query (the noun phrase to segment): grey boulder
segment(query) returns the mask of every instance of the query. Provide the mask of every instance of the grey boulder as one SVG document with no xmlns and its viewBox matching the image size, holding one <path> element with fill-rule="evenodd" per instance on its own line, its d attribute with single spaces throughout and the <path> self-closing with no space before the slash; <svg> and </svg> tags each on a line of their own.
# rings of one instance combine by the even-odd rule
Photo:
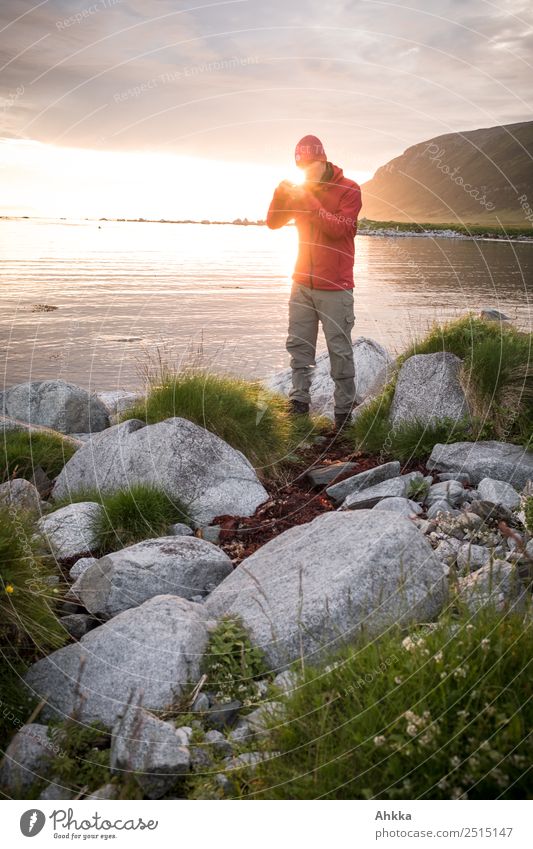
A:
<svg viewBox="0 0 533 849">
<path fill-rule="evenodd" d="M 111 748 L 111 772 L 120 775 L 133 773 L 137 782 L 147 797 L 151 799 L 158 799 L 170 790 L 178 778 L 188 773 L 190 769 L 190 755 L 189 748 L 183 745 L 175 727 L 169 723 L 162 721 L 145 710 L 137 708 L 132 705 L 117 722 L 113 729 Z"/>
<path fill-rule="evenodd" d="M 97 562 L 97 558 L 90 556 L 92 557 L 85 557 L 79 558 L 71 568 L 70 567 L 69 574 L 74 581 L 78 579 L 83 572 L 92 565 Z"/>
<path fill-rule="evenodd" d="M 482 307 L 479 314 L 481 318 L 487 321 L 495 321 L 499 322 L 504 321 L 510 321 L 509 317 L 498 310 L 494 308 L 490 307 Z"/>
<path fill-rule="evenodd" d="M 37 781 L 46 778 L 50 762 L 55 755 L 55 746 L 48 736 L 48 727 L 42 724 L 32 723 L 23 726 L 15 735 L 7 747 L 4 757 L 0 766 L 0 786 L 10 793 L 16 795 Z"/>
<path fill-rule="evenodd" d="M 192 536 L 194 532 L 189 526 L 184 523 L 179 522 L 170 526 L 168 530 L 169 535 L 176 536 Z"/>
<path fill-rule="evenodd" d="M 419 354 L 409 357 L 403 364 L 398 375 L 394 396 L 391 407 L 390 420 L 393 427 L 417 421 L 422 424 L 428 425 L 443 419 L 458 421 L 469 417 L 469 410 L 465 395 L 460 382 L 460 373 L 462 362 L 457 356 L 447 351 L 430 354 Z"/>
<path fill-rule="evenodd" d="M 520 496 L 516 489 L 507 482 L 494 479 L 489 477 L 484 477 L 477 486 L 478 493 L 481 499 L 496 504 L 502 505 L 511 510 L 517 508 L 520 504 Z"/>
<path fill-rule="evenodd" d="M 351 472 L 355 472 L 359 464 L 355 462 L 335 462 L 330 464 L 312 468 L 306 472 L 306 477 L 314 487 L 324 487 L 332 484 L 339 475 Z"/>
<path fill-rule="evenodd" d="M 433 519 L 439 516 L 439 514 L 445 513 L 446 514 L 457 514 L 458 511 L 454 508 L 452 508 L 449 502 L 445 500 L 438 500 L 433 502 L 427 511 L 427 519 Z"/>
<path fill-rule="evenodd" d="M 348 495 L 359 492 L 376 484 L 400 476 L 400 463 L 397 461 L 392 461 L 361 472 L 333 485 L 329 486 L 326 490 L 327 495 L 337 504 L 341 504 Z"/>
<path fill-rule="evenodd" d="M 41 513 L 42 509 L 45 505 L 41 500 L 40 494 L 34 485 L 30 482 L 21 478 L 14 478 L 0 485 L 0 505 L 4 505 L 9 506 L 18 510 L 34 513 Z"/>
<path fill-rule="evenodd" d="M 47 542 L 53 555 L 62 561 L 97 550 L 100 542 L 99 533 L 99 524 L 105 516 L 104 510 L 100 504 L 93 502 L 79 502 L 68 505 L 42 517 L 37 524 L 37 529 Z"/>
<path fill-rule="evenodd" d="M 394 512 L 408 517 L 421 514 L 422 509 L 419 503 L 407 498 L 398 496 L 394 496 L 380 501 L 372 508 L 375 511 Z"/>
<path fill-rule="evenodd" d="M 377 394 L 390 377 L 393 369 L 393 361 L 386 349 L 374 340 L 359 336 L 352 344 L 355 370 L 356 404 L 360 403 L 368 397 Z M 312 412 L 333 418 L 334 405 L 334 384 L 330 374 L 330 361 L 328 352 L 317 355 L 310 392 Z M 288 396 L 292 383 L 292 369 L 286 369 L 265 381 L 266 387 L 272 391 Z"/>
<path fill-rule="evenodd" d="M 457 553 L 457 567 L 462 570 L 466 569 L 473 572 L 491 562 L 491 550 L 486 546 L 469 543 L 464 543 L 459 549 Z"/>
<path fill-rule="evenodd" d="M 254 643 L 262 648 L 273 667 L 284 668 L 300 657 L 313 661 L 344 643 L 353 642 L 363 635 L 368 638 L 378 635 L 393 624 L 430 619 L 438 614 L 446 601 L 447 591 L 443 565 L 435 555 L 428 541 L 408 518 L 391 513 L 386 523 L 377 511 L 362 510 L 354 512 L 331 512 L 321 515 L 308 524 L 294 527 L 271 540 L 243 562 L 208 598 L 205 606 L 213 616 L 229 615 L 241 618 Z"/>
<path fill-rule="evenodd" d="M 459 506 L 463 503 L 466 491 L 461 482 L 454 480 L 447 480 L 431 485 L 424 502 L 429 506 L 442 500 L 447 501 L 450 506 L 455 507 Z"/>
<path fill-rule="evenodd" d="M 209 584 L 216 585 L 232 572 L 231 559 L 217 546 L 196 537 L 181 537 L 169 536 L 146 540 L 102 557 L 84 571 L 70 590 L 79 598 L 89 612 L 101 618 L 110 618 L 127 609 L 140 605 L 148 599 L 161 594 L 177 595 L 189 600 L 196 595 L 206 593 Z"/>
<path fill-rule="evenodd" d="M 444 444 L 439 443 L 434 446 L 426 465 L 429 470 L 440 472 L 467 472 L 473 484 L 477 486 L 484 478 L 489 477 L 509 483 L 518 489 L 524 488 L 528 480 L 533 480 L 533 453 L 518 445 L 489 440 L 485 441 Z"/>
<path fill-rule="evenodd" d="M 410 473 L 386 480 L 357 492 L 348 495 L 342 504 L 341 510 L 365 509 L 374 507 L 378 502 L 386 498 L 395 497 L 400 497 L 407 498 L 409 495 L 409 488 L 411 483 L 422 483 L 424 479 L 420 472 L 416 471 Z"/>
<path fill-rule="evenodd" d="M 82 388 L 61 380 L 46 380 L 29 382 L 16 385 L 0 393 L 0 408 L 5 416 L 35 425 L 44 426 L 64 434 L 101 431 L 109 426 L 108 411 L 99 399 Z"/>
<path fill-rule="evenodd" d="M 175 596 L 163 595 L 151 599 L 140 606 L 123 612 L 108 622 L 92 630 L 77 642 L 56 651 L 31 666 L 24 678 L 28 687 L 38 698 L 46 699 L 43 717 L 67 717 L 76 712 L 79 721 L 90 722 L 98 720 L 110 729 L 132 700 L 139 701 L 148 709 L 163 709 L 180 697 L 185 688 L 199 678 L 201 660 L 208 638 L 208 621 L 204 607 Z"/>
<path fill-rule="evenodd" d="M 81 613 L 73 613 L 60 617 L 59 621 L 65 629 L 74 639 L 78 640 L 94 627 L 98 624 L 91 616 Z"/>
<path fill-rule="evenodd" d="M 457 592 L 459 600 L 466 605 L 470 612 L 474 613 L 486 607 L 491 607 L 500 612 L 512 609 L 521 610 L 525 607 L 526 599 L 524 587 L 520 579 L 516 566 L 504 561 L 495 560 L 492 564 L 487 564 L 471 574 L 458 580 Z"/>
<path fill-rule="evenodd" d="M 254 469 L 242 453 L 234 449 L 216 435 L 183 418 L 172 418 L 149 426 L 138 420 L 129 420 L 110 428 L 81 447 L 63 469 L 58 477 L 52 494 L 52 498 L 62 498 L 70 492 L 96 488 L 106 493 L 122 490 L 140 483 L 154 486 L 185 505 L 193 519 L 200 525 L 210 523 L 215 516 L 223 514 L 242 516 L 252 515 L 260 504 L 268 499 L 268 495 L 258 479 Z"/>
</svg>

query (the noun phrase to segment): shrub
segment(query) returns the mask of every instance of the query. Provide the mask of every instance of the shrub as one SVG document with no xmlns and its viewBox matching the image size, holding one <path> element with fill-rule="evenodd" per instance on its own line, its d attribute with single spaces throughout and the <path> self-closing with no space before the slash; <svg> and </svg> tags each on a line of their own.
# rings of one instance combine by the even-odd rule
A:
<svg viewBox="0 0 533 849">
<path fill-rule="evenodd" d="M 57 648 L 65 642 L 65 632 L 58 621 L 54 611 L 59 592 L 50 583 L 49 579 L 57 575 L 52 562 L 39 555 L 33 535 L 33 529 L 25 517 L 13 510 L 0 508 L 0 636 L 4 645 L 27 647 L 31 644 L 43 652 Z"/>
<path fill-rule="evenodd" d="M 246 456 L 255 467 L 263 467 L 265 474 L 275 474 L 276 468 L 316 426 L 305 416 L 295 418 L 288 416 L 288 403 L 282 396 L 266 391 L 258 384 L 231 376 L 219 376 L 199 369 L 178 374 L 166 373 L 159 383 L 154 383 L 144 403 L 137 405 L 128 411 L 125 418 L 139 418 L 151 424 L 173 417 L 183 417 L 216 434 Z"/>
<path fill-rule="evenodd" d="M 530 791 L 527 770 L 531 754 L 528 741 L 533 715 L 527 659 L 533 650 L 533 633 L 518 614 L 484 613 L 471 620 L 465 617 L 455 622 L 443 621 L 433 630 L 428 626 L 406 638 L 398 631 L 360 648 L 353 648 L 336 656 L 326 669 L 308 669 L 301 685 L 286 702 L 285 723 L 275 722 L 268 737 L 268 749 L 275 756 L 235 779 L 236 795 L 257 798 L 282 799 L 370 799 L 529 798 Z"/>
<path fill-rule="evenodd" d="M 74 444 L 70 441 L 52 433 L 40 433 L 25 431 L 5 431 L 0 436 L 1 455 L 0 460 L 0 479 L 6 480 L 12 477 L 31 479 L 36 467 L 40 466 L 49 477 L 53 478 L 57 476 L 66 462 L 72 457 L 76 449 Z"/>
<path fill-rule="evenodd" d="M 237 699 L 245 704 L 253 702 L 257 695 L 255 681 L 268 673 L 268 669 L 261 650 L 251 644 L 249 637 L 239 620 L 225 616 L 211 633 L 203 662 L 203 671 L 207 676 L 206 688 L 213 691 L 217 700 L 223 701 Z"/>
<path fill-rule="evenodd" d="M 87 796 L 111 780 L 109 765 L 111 736 L 99 722 L 86 725 L 71 719 L 60 723 L 51 723 L 49 730 L 51 740 L 59 751 L 50 766 L 50 775 L 60 786 L 69 788 L 78 794 L 83 791 Z"/>
<path fill-rule="evenodd" d="M 104 514 L 96 529 L 99 539 L 99 552 L 102 554 L 117 550 L 149 538 L 155 538 L 166 534 L 170 525 L 179 522 L 190 524 L 186 507 L 177 500 L 171 498 L 163 492 L 153 487 L 143 484 L 136 484 L 125 490 L 109 494 L 104 494 L 97 490 L 81 491 L 56 503 L 57 509 L 66 504 L 87 501 L 98 502 L 104 509 Z"/>
<path fill-rule="evenodd" d="M 398 426 L 390 435 L 390 450 L 394 458 L 404 461 L 427 458 L 436 444 L 441 443 L 449 443 L 474 439 L 474 428 L 467 422 L 458 422 L 451 419 L 442 419 L 427 425 L 420 422 L 407 422 Z"/>
</svg>

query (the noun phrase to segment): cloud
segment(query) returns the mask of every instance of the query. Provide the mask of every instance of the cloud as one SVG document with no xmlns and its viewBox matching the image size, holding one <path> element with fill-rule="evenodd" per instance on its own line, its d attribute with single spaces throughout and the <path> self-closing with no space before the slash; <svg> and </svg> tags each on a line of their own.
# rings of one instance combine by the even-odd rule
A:
<svg viewBox="0 0 533 849">
<path fill-rule="evenodd" d="M 4 0 L 0 12 L 3 45 L 0 55 L 1 76 L 0 135 L 100 150 L 150 151 L 279 165 L 290 158 L 295 139 L 310 130 L 322 136 L 343 165 L 371 171 L 412 144 L 444 132 L 526 119 L 531 68 L 526 60 L 533 42 L 533 13 L 528 3 L 510 2 L 498 6 L 485 0 L 410 2 L 305 0 L 293 5 L 283 0 L 230 0 L 210 3 L 191 0 L 177 9 L 173 0 L 148 5 L 140 0 L 48 0 L 31 8 L 26 0 Z"/>
</svg>

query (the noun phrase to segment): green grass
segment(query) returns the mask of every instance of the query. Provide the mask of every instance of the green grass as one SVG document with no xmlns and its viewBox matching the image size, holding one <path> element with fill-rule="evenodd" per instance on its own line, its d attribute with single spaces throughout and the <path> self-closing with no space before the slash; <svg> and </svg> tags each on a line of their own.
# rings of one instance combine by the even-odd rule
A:
<svg viewBox="0 0 533 849">
<path fill-rule="evenodd" d="M 254 772 L 242 773 L 236 780 L 236 795 L 242 798 L 279 799 L 368 799 L 531 798 L 531 784 L 527 773 L 531 758 L 530 735 L 533 717 L 528 659 L 533 653 L 533 631 L 518 614 L 485 613 L 471 620 L 464 616 L 455 622 L 442 621 L 437 629 L 422 628 L 403 645 L 404 634 L 396 632 L 367 645 L 337 654 L 332 671 L 307 669 L 303 684 L 286 703 L 285 718 L 275 720 L 266 749 L 277 754 Z"/>
<path fill-rule="evenodd" d="M 468 422 L 457 422 L 451 419 L 441 419 L 428 425 L 420 422 L 411 422 L 400 425 L 396 428 L 392 437 L 392 453 L 395 458 L 403 462 L 410 460 L 422 460 L 427 458 L 436 444 L 473 440 L 475 432 L 478 439 L 480 431 L 476 431 Z"/>
<path fill-rule="evenodd" d="M 455 223 L 426 223 L 383 221 L 377 221 L 366 219 L 360 219 L 360 230 L 379 231 L 385 229 L 395 229 L 401 232 L 414 232 L 418 233 L 451 230 L 466 236 L 489 237 L 498 237 L 514 239 L 524 236 L 531 236 L 531 227 L 510 226 L 504 227 L 480 224 L 467 224 L 463 225 Z"/>
<path fill-rule="evenodd" d="M 398 370 L 379 395 L 359 414 L 350 431 L 357 448 L 372 453 L 378 453 L 384 458 L 394 458 L 403 461 L 426 458 L 436 443 L 497 439 L 527 445 L 531 442 L 533 426 L 533 335 L 519 332 L 513 327 L 467 315 L 457 320 L 433 326 L 423 338 L 413 343 L 398 359 Z M 389 419 L 399 368 L 411 356 L 418 354 L 430 354 L 444 351 L 452 353 L 463 360 L 462 380 L 472 413 L 472 423 L 441 420 L 429 425 L 415 421 L 392 428 Z"/>
<path fill-rule="evenodd" d="M 524 510 L 526 527 L 529 532 L 533 535 L 533 496 L 528 496 L 525 500 Z"/>
<path fill-rule="evenodd" d="M 111 780 L 110 765 L 110 751 L 111 737 L 104 727 L 97 722 L 87 726 L 72 719 L 58 723 L 51 723 L 48 735 L 57 748 L 57 755 L 50 766 L 50 774 L 59 785 L 74 790 L 76 794 L 84 791 L 85 796 L 92 793 Z"/>
<path fill-rule="evenodd" d="M 293 418 L 288 415 L 288 401 L 280 395 L 266 391 L 259 384 L 231 376 L 217 375 L 200 369 L 195 369 L 176 374 L 169 372 L 153 383 L 146 400 L 128 411 L 124 418 L 138 418 L 151 424 L 173 417 L 183 417 L 216 434 L 232 446 L 243 453 L 256 468 L 260 468 L 266 476 L 274 475 L 287 458 L 320 424 L 305 416 Z"/>
<path fill-rule="evenodd" d="M 6 431 L 0 435 L 0 480 L 6 480 L 12 477 L 31 479 L 36 467 L 40 466 L 49 477 L 53 478 L 57 476 L 65 464 L 75 453 L 75 446 L 68 440 L 53 434 L 22 431 Z"/>
<path fill-rule="evenodd" d="M 125 490 L 110 494 L 105 494 L 97 490 L 82 491 L 54 503 L 57 510 L 67 504 L 88 501 L 100 503 L 104 509 L 104 514 L 96 529 L 99 539 L 99 554 L 108 553 L 150 538 L 160 537 L 166 534 L 170 525 L 179 522 L 190 524 L 186 506 L 156 488 L 142 484 L 136 484 Z"/>
<path fill-rule="evenodd" d="M 470 313 L 457 319 L 442 323 L 434 323 L 423 338 L 412 343 L 399 359 L 401 363 L 414 354 L 427 354 L 445 351 L 453 353 L 461 359 L 466 359 L 479 344 L 488 340 L 499 341 L 503 335 L 510 333 L 514 335 L 517 331 L 498 322 L 486 321 Z"/>
<path fill-rule="evenodd" d="M 55 616 L 55 608 L 59 595 L 57 588 L 47 583 L 47 579 L 57 575 L 52 562 L 40 556 L 33 535 L 35 531 L 23 515 L 2 507 L 0 511 L 0 635 L 3 646 L 26 646 L 30 644 L 42 651 L 52 650 L 65 643 L 65 633 Z"/>
<path fill-rule="evenodd" d="M 0 508 L 0 678 L 2 683 L 0 701 L 0 750 L 4 750 L 9 740 L 27 720 L 36 704 L 21 680 L 29 664 L 41 656 L 61 647 L 67 640 L 68 636 L 56 617 L 55 609 L 61 595 L 56 587 L 47 583 L 47 579 L 58 576 L 52 561 L 42 558 L 38 552 L 33 536 L 34 530 L 27 517 L 7 508 Z"/>
<path fill-rule="evenodd" d="M 0 753 L 4 752 L 12 738 L 28 720 L 36 706 L 37 702 L 23 682 L 23 677 L 28 667 L 28 663 L 21 659 L 16 649 L 6 646 L 0 653 L 0 677 L 1 683 L 0 706 Z"/>
</svg>

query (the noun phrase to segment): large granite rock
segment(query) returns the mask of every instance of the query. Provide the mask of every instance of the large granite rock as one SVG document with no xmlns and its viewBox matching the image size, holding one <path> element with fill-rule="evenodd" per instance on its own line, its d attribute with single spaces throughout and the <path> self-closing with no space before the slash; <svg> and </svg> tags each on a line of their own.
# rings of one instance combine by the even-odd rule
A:
<svg viewBox="0 0 533 849">
<path fill-rule="evenodd" d="M 337 504 L 341 504 L 348 495 L 359 492 L 374 485 L 399 476 L 400 474 L 400 463 L 397 461 L 392 461 L 356 474 L 338 483 L 329 486 L 326 490 L 327 495 Z"/>
<path fill-rule="evenodd" d="M 302 656 L 308 662 L 317 660 L 342 644 L 352 642 L 362 637 L 371 638 L 385 631 L 390 625 L 429 620 L 438 614 L 446 602 L 447 586 L 442 563 L 435 555 L 428 541 L 408 518 L 391 513 L 386 517 L 375 511 L 362 510 L 354 512 L 331 512 L 321 515 L 308 524 L 294 527 L 271 540 L 249 557 L 212 592 L 205 605 L 212 616 L 233 615 L 241 618 L 253 641 L 263 649 L 273 667 L 284 667 Z"/>
<path fill-rule="evenodd" d="M 377 394 L 393 373 L 393 361 L 386 349 L 374 340 L 359 336 L 353 343 L 353 351 L 355 370 L 356 396 L 356 404 L 360 403 L 369 396 Z M 330 362 L 329 353 L 325 352 L 316 357 L 316 365 L 311 386 L 311 408 L 313 412 L 333 418 L 334 401 L 333 403 L 334 385 L 330 375 Z M 292 375 L 290 367 L 265 381 L 266 388 L 287 396 L 292 386 Z"/>
<path fill-rule="evenodd" d="M 23 726 L 15 735 L 7 747 L 4 757 L 0 766 L 0 787 L 14 797 L 37 781 L 46 777 L 50 762 L 57 753 L 57 748 L 48 736 L 48 729 L 46 725 L 32 723 Z"/>
<path fill-rule="evenodd" d="M 131 706 L 117 722 L 113 730 L 110 761 L 111 771 L 116 774 L 134 773 L 135 779 L 147 797 L 151 799 L 158 799 L 171 789 L 178 778 L 190 771 L 190 753 L 188 747 L 183 745 L 175 726 L 161 720 L 144 710 Z"/>
<path fill-rule="evenodd" d="M 109 417 L 106 409 L 99 399 L 82 388 L 61 380 L 46 380 L 44 381 L 34 381 L 16 385 L 0 393 L 0 409 L 5 416 L 35 425 L 45 426 L 61 433 L 95 432 L 104 430 L 109 424 Z"/>
<path fill-rule="evenodd" d="M 37 697 L 46 699 L 43 718 L 58 716 L 64 718 L 75 713 L 80 721 L 89 723 L 98 720 L 111 729 L 129 703 L 141 704 L 148 709 L 162 709 L 177 700 L 189 683 L 197 681 L 200 673 L 200 663 L 208 638 L 208 622 L 205 607 L 174 596 L 162 595 L 151 599 L 140 606 L 123 612 L 108 622 L 92 630 L 79 641 L 56 651 L 31 666 L 25 677 L 26 684 Z"/>
<path fill-rule="evenodd" d="M 415 471 L 394 478 L 388 479 L 369 487 L 364 488 L 358 492 L 353 492 L 347 496 L 339 509 L 344 510 L 365 509 L 374 507 L 377 503 L 386 498 L 396 497 L 405 498 L 409 498 L 409 489 L 411 483 L 421 484 L 424 480 L 423 476 L 419 471 Z"/>
<path fill-rule="evenodd" d="M 395 427 L 406 423 L 418 421 L 423 424 L 430 424 L 443 419 L 462 420 L 469 417 L 469 408 L 460 381 L 461 359 L 447 351 L 431 354 L 420 354 L 409 357 L 403 364 L 398 376 L 390 413 L 391 424 Z"/>
<path fill-rule="evenodd" d="M 268 499 L 268 494 L 259 481 L 252 466 L 242 453 L 234 449 L 216 435 L 183 418 L 171 418 L 153 425 L 146 425 L 138 420 L 129 420 L 110 428 L 81 447 L 63 469 L 57 479 L 52 496 L 60 498 L 71 492 L 96 488 L 103 492 L 113 492 L 140 483 L 153 485 L 186 505 L 191 516 L 198 525 L 209 524 L 216 515 L 251 516 L 260 504 Z"/>
<path fill-rule="evenodd" d="M 18 510 L 34 513 L 40 513 L 44 505 L 36 488 L 31 482 L 21 478 L 14 478 L 0 485 L 0 506 L 9 506 Z"/>
<path fill-rule="evenodd" d="M 230 558 L 217 546 L 196 537 L 168 537 L 146 540 L 103 557 L 83 571 L 71 590 L 91 613 L 101 618 L 110 618 L 124 610 L 134 607 L 161 593 L 180 596 L 190 600 L 195 596 L 204 594 L 210 585 L 217 585 L 233 570 Z"/>
<path fill-rule="evenodd" d="M 522 489 L 529 480 L 533 480 L 533 452 L 529 452 L 517 445 L 495 441 L 480 441 L 474 442 L 461 442 L 435 445 L 427 462 L 427 468 L 432 471 L 457 473 L 462 472 L 468 473 L 473 484 L 477 486 L 484 478 L 489 477 L 512 484 L 516 489 Z"/>
<path fill-rule="evenodd" d="M 48 543 L 51 551 L 55 557 L 61 560 L 67 560 L 97 550 L 100 542 L 99 533 L 99 526 L 105 515 L 104 510 L 100 504 L 93 502 L 79 502 L 68 505 L 40 518 L 37 524 L 38 530 Z"/>
</svg>

